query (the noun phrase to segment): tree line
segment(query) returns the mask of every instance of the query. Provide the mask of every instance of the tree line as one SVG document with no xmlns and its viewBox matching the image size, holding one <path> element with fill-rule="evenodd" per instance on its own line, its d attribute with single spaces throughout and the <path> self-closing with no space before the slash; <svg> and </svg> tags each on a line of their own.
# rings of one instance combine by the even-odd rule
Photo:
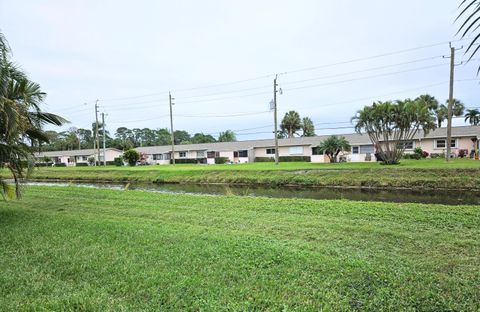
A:
<svg viewBox="0 0 480 312">
<path fill-rule="evenodd" d="M 136 128 L 118 127 L 113 135 L 107 130 L 105 132 L 105 141 L 106 147 L 110 147 L 125 150 L 132 148 L 139 147 L 166 145 L 171 145 L 171 132 L 165 128 L 158 129 L 142 128 Z M 72 150 L 92 148 L 95 140 L 96 123 L 93 122 L 90 129 L 72 127 L 65 131 L 58 132 L 50 130 L 46 132 L 49 140 L 48 143 L 43 143 L 41 147 L 41 151 L 68 150 Z M 176 145 L 185 144 L 211 143 L 218 142 L 231 142 L 236 141 L 236 136 L 234 132 L 229 129 L 219 133 L 218 138 L 209 134 L 199 133 L 191 134 L 184 130 L 175 130 L 174 135 Z M 101 147 L 103 140 L 103 124 L 99 123 L 98 128 L 99 141 Z"/>
</svg>

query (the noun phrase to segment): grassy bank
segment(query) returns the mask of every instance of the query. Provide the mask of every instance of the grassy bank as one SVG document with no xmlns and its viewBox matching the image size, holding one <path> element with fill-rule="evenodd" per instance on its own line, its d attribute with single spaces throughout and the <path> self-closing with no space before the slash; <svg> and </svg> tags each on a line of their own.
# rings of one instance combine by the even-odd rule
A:
<svg viewBox="0 0 480 312">
<path fill-rule="evenodd" d="M 0 204 L 0 310 L 71 310 L 159 310 L 163 309 L 216 310 L 308 310 L 317 311 L 321 308 L 339 310 L 478 310 L 480 306 L 480 241 L 480 208 L 471 206 L 454 207 L 434 205 L 398 204 L 253 198 L 171 195 L 133 191 L 126 192 L 68 187 L 27 187 L 23 200 Z"/>
<path fill-rule="evenodd" d="M 114 181 L 134 181 L 164 183 L 210 183 L 284 185 L 362 187 L 444 188 L 459 189 L 480 189 L 480 161 L 475 161 L 468 159 L 459 159 L 446 162 L 442 159 L 433 160 L 404 160 L 399 166 L 385 166 L 378 163 L 350 163 L 328 164 L 296 163 L 281 163 L 278 167 L 271 163 L 257 163 L 237 165 L 193 165 L 125 167 L 92 167 L 40 168 L 34 171 L 32 178 L 43 179 Z"/>
</svg>

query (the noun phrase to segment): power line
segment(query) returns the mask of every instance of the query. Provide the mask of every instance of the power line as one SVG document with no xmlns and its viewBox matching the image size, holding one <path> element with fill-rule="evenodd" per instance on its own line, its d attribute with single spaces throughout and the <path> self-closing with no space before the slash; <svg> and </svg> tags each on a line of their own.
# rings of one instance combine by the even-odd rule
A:
<svg viewBox="0 0 480 312">
<path fill-rule="evenodd" d="M 352 59 L 344 61 L 337 62 L 310 67 L 287 71 L 282 72 L 282 74 L 289 74 L 313 70 L 358 62 L 379 58 L 420 50 L 448 44 L 451 41 L 445 41 L 436 43 L 409 48 L 365 57 Z M 235 81 L 188 88 L 173 89 L 172 91 L 179 92 L 211 88 L 242 83 L 274 77 L 274 73 Z M 123 97 L 100 99 L 104 102 L 113 101 L 118 101 L 139 98 L 161 95 L 165 95 L 169 91 L 160 91 L 162 92 L 151 93 L 140 95 Z M 457 42 L 469 39 L 467 38 L 455 40 L 452 42 Z"/>
</svg>

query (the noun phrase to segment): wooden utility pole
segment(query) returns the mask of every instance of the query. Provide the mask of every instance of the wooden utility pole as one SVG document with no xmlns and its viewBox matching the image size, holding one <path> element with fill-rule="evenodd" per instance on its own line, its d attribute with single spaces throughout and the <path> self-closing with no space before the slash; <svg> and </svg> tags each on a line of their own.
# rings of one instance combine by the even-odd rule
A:
<svg viewBox="0 0 480 312">
<path fill-rule="evenodd" d="M 103 134 L 102 132 L 103 138 L 103 163 L 105 167 L 106 165 L 106 142 L 105 125 L 105 113 L 102 112 L 102 124 Z"/>
<path fill-rule="evenodd" d="M 97 154 L 96 160 L 94 162 L 94 166 L 96 166 L 96 162 L 99 161 L 100 161 L 100 150 L 99 145 L 98 126 L 98 98 L 95 103 L 95 116 L 96 120 L 95 129 L 95 135 L 94 140 L 96 144 Z M 94 150 L 95 148 L 95 143 L 94 145 Z"/>
<path fill-rule="evenodd" d="M 446 161 L 449 161 L 451 153 L 451 139 L 452 141 L 451 135 L 453 107 L 453 96 L 454 78 L 455 56 L 455 48 L 450 44 L 450 72 L 449 93 L 448 106 L 447 123 L 447 127 L 446 150 Z"/>
<path fill-rule="evenodd" d="M 170 116 L 171 136 L 172 150 L 171 157 L 173 166 L 174 164 L 175 166 L 175 147 L 173 121 L 172 106 L 175 104 L 171 101 L 175 99 L 173 98 L 172 97 L 170 91 L 169 94 L 169 98 Z"/>
<path fill-rule="evenodd" d="M 274 129 L 275 149 L 275 164 L 278 165 L 279 163 L 279 159 L 278 140 L 278 130 L 277 111 L 277 85 L 278 87 L 277 80 L 277 76 L 276 74 L 274 81 L 274 86 L 273 84 L 274 90 L 273 95 L 274 115 Z"/>
</svg>

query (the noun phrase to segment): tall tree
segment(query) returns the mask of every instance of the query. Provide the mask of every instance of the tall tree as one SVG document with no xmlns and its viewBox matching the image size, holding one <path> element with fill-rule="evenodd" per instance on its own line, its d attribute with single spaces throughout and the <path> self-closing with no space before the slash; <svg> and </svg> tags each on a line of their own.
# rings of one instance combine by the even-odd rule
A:
<svg viewBox="0 0 480 312">
<path fill-rule="evenodd" d="M 171 137 L 170 132 L 169 130 L 165 128 L 161 128 L 161 129 L 156 130 L 156 138 L 157 136 L 156 143 L 158 145 L 167 145 L 171 144 Z"/>
<path fill-rule="evenodd" d="M 434 112 L 436 118 L 437 126 L 440 128 L 445 120 L 448 118 L 448 101 L 447 99 L 446 104 L 440 104 L 436 110 Z M 452 112 L 452 116 L 459 117 L 463 115 L 465 107 L 463 103 L 459 100 L 457 99 L 453 99 Z"/>
<path fill-rule="evenodd" d="M 417 132 L 421 129 L 427 134 L 435 128 L 435 118 L 432 112 L 421 101 L 407 99 L 402 101 L 374 102 L 372 106 L 365 106 L 363 110 L 358 111 L 352 119 L 355 123 L 355 130 L 359 133 L 366 132 L 371 140 L 375 145 L 377 154 L 384 164 L 397 164 L 403 155 L 406 146 L 402 143 L 413 139 Z"/>
<path fill-rule="evenodd" d="M 304 117 L 302 120 L 302 125 L 301 123 L 302 129 L 302 136 L 304 137 L 308 137 L 315 136 L 315 130 L 313 121 L 308 117 Z"/>
<path fill-rule="evenodd" d="M 191 139 L 191 138 L 190 134 L 186 131 L 182 130 L 175 130 L 174 133 L 175 144 L 189 144 Z"/>
<path fill-rule="evenodd" d="M 221 142 L 234 142 L 237 140 L 236 137 L 235 133 L 231 130 L 226 130 L 224 131 L 219 133 L 218 141 Z"/>
<path fill-rule="evenodd" d="M 302 125 L 301 119 L 299 113 L 295 111 L 291 111 L 287 112 L 281 122 L 280 126 L 281 130 L 286 132 L 288 136 L 288 138 L 293 138 L 297 131 L 301 129 Z"/>
<path fill-rule="evenodd" d="M 472 38 L 464 54 L 469 54 L 469 61 L 474 57 L 480 48 L 479 42 L 480 38 L 480 0 L 461 0 L 459 7 L 460 12 L 455 21 L 461 22 L 460 26 L 456 35 L 460 34 L 462 39 L 469 37 Z M 480 72 L 480 66 L 476 73 Z"/>
<path fill-rule="evenodd" d="M 350 145 L 346 138 L 342 136 L 340 137 L 339 137 L 335 135 L 329 137 L 320 143 L 318 147 L 319 151 L 324 154 L 327 155 L 331 163 L 333 163 L 337 162 L 337 157 L 340 152 L 350 150 Z"/>
<path fill-rule="evenodd" d="M 20 189 L 20 180 L 24 175 L 25 167 L 24 160 L 33 160 L 32 151 L 26 142 L 39 146 L 43 142 L 48 142 L 49 139 L 42 127 L 47 124 L 60 125 L 64 124 L 66 120 L 56 115 L 42 111 L 40 107 L 47 95 L 41 91 L 40 85 L 28 79 L 27 75 L 18 68 L 10 59 L 10 49 L 4 36 L 0 32 L 0 168 L 6 168 L 10 173 L 14 181 L 14 186 L 13 188 L 0 177 L 0 192 L 4 198 L 9 198 L 13 197 L 20 198 L 21 194 Z"/>
<path fill-rule="evenodd" d="M 480 124 L 480 111 L 477 109 L 467 109 L 467 111 L 465 115 L 465 122 L 469 121 L 470 125 L 476 126 Z"/>
<path fill-rule="evenodd" d="M 194 144 L 203 143 L 211 143 L 216 142 L 216 140 L 212 135 L 200 133 L 196 133 L 191 137 L 190 142 Z"/>
</svg>

